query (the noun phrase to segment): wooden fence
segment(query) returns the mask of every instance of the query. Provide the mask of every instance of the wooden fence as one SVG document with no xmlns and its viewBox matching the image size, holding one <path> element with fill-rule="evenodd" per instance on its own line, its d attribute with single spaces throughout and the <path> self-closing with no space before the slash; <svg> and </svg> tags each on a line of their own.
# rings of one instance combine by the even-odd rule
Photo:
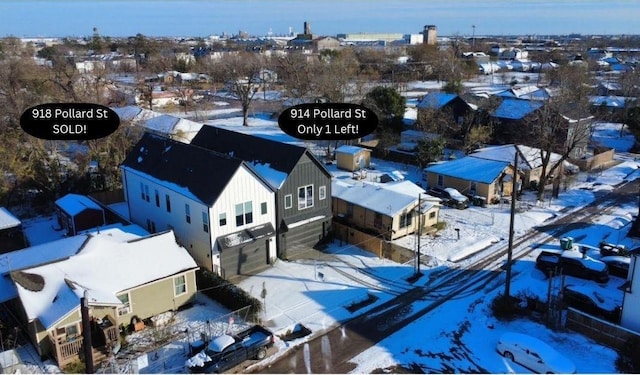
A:
<svg viewBox="0 0 640 375">
<path fill-rule="evenodd" d="M 565 325 L 568 329 L 581 333 L 599 343 L 617 350 L 621 350 L 629 345 L 629 341 L 635 338 L 640 340 L 640 334 L 615 324 L 597 318 L 585 313 L 568 307 Z"/>
</svg>

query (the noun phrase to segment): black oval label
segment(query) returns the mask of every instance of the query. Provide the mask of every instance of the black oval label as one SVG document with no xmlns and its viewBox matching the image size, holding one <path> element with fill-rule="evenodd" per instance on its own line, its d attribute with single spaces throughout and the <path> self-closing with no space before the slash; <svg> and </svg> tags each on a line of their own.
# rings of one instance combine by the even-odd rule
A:
<svg viewBox="0 0 640 375">
<path fill-rule="evenodd" d="M 345 103 L 310 103 L 296 105 L 285 109 L 278 118 L 279 127 L 288 135 L 305 140 L 351 140 L 360 138 L 373 132 L 378 124 L 378 118 L 373 111 L 361 105 Z"/>
<path fill-rule="evenodd" d="M 116 112 L 109 108 L 98 104 L 90 103 L 48 103 L 35 106 L 28 109 L 21 115 L 20 124 L 23 130 L 34 137 L 50 140 L 90 140 L 105 137 L 113 133 L 120 126 L 120 119 Z"/>
</svg>

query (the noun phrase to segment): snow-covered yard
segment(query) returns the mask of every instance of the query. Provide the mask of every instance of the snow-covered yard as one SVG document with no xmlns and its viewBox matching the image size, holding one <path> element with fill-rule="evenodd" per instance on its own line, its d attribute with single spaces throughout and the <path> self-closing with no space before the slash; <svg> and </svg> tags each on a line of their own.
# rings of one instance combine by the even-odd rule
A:
<svg viewBox="0 0 640 375">
<path fill-rule="evenodd" d="M 549 343 L 576 363 L 578 372 L 614 373 L 617 353 L 578 334 L 562 331 L 552 331 L 542 324 L 527 320 L 501 322 L 492 318 L 488 305 L 501 288 L 504 279 L 501 275 L 483 290 L 452 301 L 440 307 L 353 359 L 357 366 L 353 373 L 370 373 L 376 369 L 401 365 L 431 372 L 527 372 L 527 370 L 504 360 L 494 349 L 500 333 L 508 330 L 529 333 Z M 277 341 L 275 353 L 264 361 L 274 361 L 285 354 L 286 350 L 408 290 L 412 286 L 405 280 L 415 272 L 412 264 L 400 264 L 374 256 L 353 246 L 334 243 L 317 259 L 290 262 L 278 261 L 270 269 L 240 282 L 239 286 L 264 302 L 263 322 L 274 332 L 283 333 L 299 323 L 312 330 L 312 335 L 291 342 Z M 505 204 L 464 210 L 443 208 L 441 218 L 449 224 L 436 236 L 422 236 L 421 252 L 429 258 L 429 268 L 423 270 L 426 279 L 433 268 L 448 267 L 465 257 L 487 247 L 502 245 L 508 236 L 509 206 Z M 618 155 L 620 164 L 597 175 L 581 174 L 559 198 L 538 204 L 533 197 L 523 199 L 521 208 L 515 217 L 515 235 L 521 235 L 547 220 L 564 214 L 568 208 L 574 208 L 592 201 L 597 190 L 607 190 L 624 179 L 636 179 L 638 166 L 633 155 Z M 126 370 L 144 373 L 185 373 L 184 363 L 188 355 L 188 342 L 197 339 L 184 334 L 181 339 L 152 352 L 127 355 L 119 360 L 132 366 Z M 570 234 L 585 244 L 595 246 L 604 238 L 633 247 L 639 245 L 626 236 L 631 218 L 637 211 L 636 204 L 620 208 L 591 227 L 578 230 Z M 198 302 L 191 308 L 178 312 L 172 317 L 171 330 L 181 332 L 218 318 L 230 312 L 200 294 Z M 210 124 L 289 142 L 302 142 L 281 132 L 275 120 L 259 117 L 250 119 L 250 126 L 243 128 L 240 117 L 206 121 Z M 534 269 L 534 259 L 526 258 L 515 264 L 513 286 L 515 292 L 526 290 L 545 296 L 548 283 L 540 272 Z M 594 136 L 603 144 L 607 144 L 621 151 L 627 151 L 634 140 L 627 135 L 616 137 L 612 129 L 619 131 L 619 124 L 600 124 Z M 55 234 L 44 234 L 43 228 L 55 229 L 56 223 L 49 217 L 24 222 L 28 236 L 44 241 L 54 239 Z M 421 183 L 421 173 L 416 167 L 375 160 L 377 172 L 399 171 L 407 180 Z M 158 334 L 157 330 L 148 328 L 129 337 L 134 342 L 142 342 Z M 396 241 L 407 248 L 415 248 L 416 236 L 407 236 Z M 347 307 L 366 300 L 373 302 L 351 313 Z M 35 372 L 54 372 L 52 367 L 30 367 Z M 442 363 L 456 363 L 454 368 L 443 368 Z M 321 151 L 323 145 L 306 144 Z M 340 174 L 334 166 L 328 166 L 333 173 Z M 415 115 L 409 108 L 407 117 Z M 419 91 L 422 87 L 416 86 L 411 91 Z"/>
</svg>

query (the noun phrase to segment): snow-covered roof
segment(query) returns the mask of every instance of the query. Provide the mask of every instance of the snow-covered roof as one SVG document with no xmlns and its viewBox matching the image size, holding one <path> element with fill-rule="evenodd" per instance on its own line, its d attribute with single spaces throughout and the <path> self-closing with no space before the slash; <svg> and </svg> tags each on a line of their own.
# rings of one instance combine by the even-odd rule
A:
<svg viewBox="0 0 640 375">
<path fill-rule="evenodd" d="M 0 302 L 5 302 L 18 296 L 16 288 L 9 275 L 11 271 L 19 270 L 55 261 L 66 258 L 78 252 L 87 239 L 87 236 L 82 235 L 62 239 L 31 247 L 2 254 L 0 265 Z"/>
<path fill-rule="evenodd" d="M 499 161 L 476 158 L 467 156 L 459 159 L 448 161 L 444 163 L 433 165 L 424 169 L 427 172 L 433 173 L 465 180 L 489 184 L 499 178 L 509 164 L 508 162 Z"/>
<path fill-rule="evenodd" d="M 332 180 L 332 196 L 379 213 L 388 216 L 394 216 L 400 213 L 418 201 L 418 194 L 412 195 L 408 193 L 410 189 L 405 185 L 396 188 L 401 182 L 393 184 L 373 184 L 362 181 L 354 183 L 338 180 Z M 423 208 L 423 210 L 435 206 L 437 203 L 432 200 L 428 200 L 426 204 L 428 208 Z M 405 182 L 411 183 L 409 180 Z"/>
<path fill-rule="evenodd" d="M 544 103 L 540 101 L 527 100 L 510 98 L 505 98 L 495 111 L 491 114 L 493 117 L 518 120 L 524 118 L 524 117 L 542 107 Z"/>
<path fill-rule="evenodd" d="M 203 123 L 198 123 L 190 120 L 170 115 L 160 115 L 160 116 L 149 118 L 141 124 L 146 128 L 163 134 L 172 135 L 181 134 L 188 142 L 192 139 L 202 127 Z"/>
<path fill-rule="evenodd" d="M 82 195 L 74 194 L 68 194 L 60 198 L 54 202 L 59 207 L 65 212 L 72 216 L 74 216 L 88 209 L 102 211 L 102 208 L 95 202 L 86 196 Z"/>
<path fill-rule="evenodd" d="M 21 225 L 21 221 L 17 218 L 5 208 L 4 207 L 0 207 L 0 230 L 11 228 Z"/>
<path fill-rule="evenodd" d="M 197 267 L 195 262 L 184 248 L 176 244 L 175 237 L 171 230 L 159 234 L 131 239 L 133 235 L 116 229 L 80 237 L 87 240 L 79 252 L 66 259 L 40 266 L 22 270 L 23 274 L 39 275 L 43 280 L 41 287 L 27 289 L 16 280 L 16 285 L 20 299 L 29 320 L 39 319 L 45 328 L 50 328 L 61 319 L 79 307 L 79 302 L 85 290 L 89 291 L 89 304 L 116 306 L 122 304 L 115 294 L 129 289 Z"/>
<path fill-rule="evenodd" d="M 515 159 L 516 148 L 519 152 L 518 170 L 530 170 L 542 166 L 541 150 L 537 148 L 521 145 L 501 145 L 499 146 L 490 146 L 476 150 L 468 156 L 482 159 L 507 162 L 512 164 Z M 556 153 L 552 153 L 550 157 L 550 163 L 556 163 L 562 156 Z"/>
<path fill-rule="evenodd" d="M 122 107 L 115 107 L 110 109 L 114 110 L 121 120 L 133 122 L 137 122 L 161 115 L 160 113 L 133 105 Z"/>
<path fill-rule="evenodd" d="M 341 145 L 334 151 L 337 153 L 347 154 L 351 155 L 355 155 L 363 151 L 370 152 L 370 150 L 369 149 L 357 146 L 349 145 Z"/>
<path fill-rule="evenodd" d="M 248 163 L 256 172 L 259 175 L 263 178 L 272 186 L 279 189 L 287 179 L 288 175 L 287 173 L 279 171 L 271 167 L 271 163 L 262 163 L 253 161 Z"/>
</svg>

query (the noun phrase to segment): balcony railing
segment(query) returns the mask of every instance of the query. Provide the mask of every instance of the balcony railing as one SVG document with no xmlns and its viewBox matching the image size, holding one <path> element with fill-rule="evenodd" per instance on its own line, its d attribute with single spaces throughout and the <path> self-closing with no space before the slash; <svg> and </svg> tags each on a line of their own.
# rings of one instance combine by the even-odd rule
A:
<svg viewBox="0 0 640 375">
<path fill-rule="evenodd" d="M 78 336 L 70 339 L 65 337 L 60 337 L 56 338 L 50 335 L 50 339 L 54 343 L 55 349 L 56 359 L 60 368 L 64 368 L 68 364 L 81 359 L 81 354 L 83 351 L 83 343 L 84 341 L 82 336 Z M 115 344 L 119 342 L 119 332 L 114 320 L 111 316 L 107 315 L 98 326 L 100 327 L 105 340 L 105 344 L 102 348 L 106 347 L 109 348 L 115 346 Z M 94 350 L 94 363 L 96 358 Z"/>
</svg>

